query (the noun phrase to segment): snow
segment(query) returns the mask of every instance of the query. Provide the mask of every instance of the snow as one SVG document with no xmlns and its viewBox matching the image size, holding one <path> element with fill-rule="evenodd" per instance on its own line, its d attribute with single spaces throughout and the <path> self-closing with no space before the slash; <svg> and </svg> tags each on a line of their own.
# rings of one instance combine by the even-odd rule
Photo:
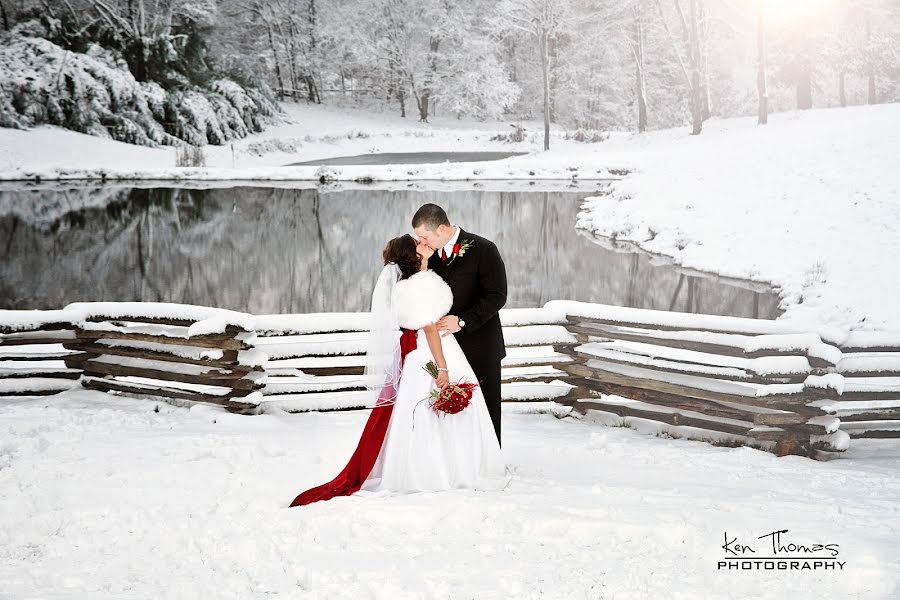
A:
<svg viewBox="0 0 900 600">
<path fill-rule="evenodd" d="M 845 355 L 837 365 L 837 369 L 841 374 L 848 375 L 858 372 L 900 372 L 900 353 L 855 353 Z"/>
<path fill-rule="evenodd" d="M 895 442 L 860 439 L 838 460 L 818 462 L 798 457 L 777 458 L 764 452 L 638 434 L 638 420 L 629 427 L 604 427 L 594 410 L 583 419 L 555 418 L 546 404 L 504 405 L 504 455 L 514 479 L 503 492 L 460 491 L 392 496 L 353 496 L 293 509 L 285 508 L 298 492 L 333 478 L 352 452 L 369 411 L 288 414 L 273 410 L 257 416 L 232 415 L 214 407 L 176 408 L 164 403 L 81 391 L 48 398 L 0 403 L 4 435 L 0 450 L 0 537 L 4 540 L 0 587 L 8 598 L 147 598 L 186 597 L 257 598 L 653 598 L 892 598 L 898 593 L 900 523 L 896 517 L 900 452 Z M 789 542 L 836 543 L 846 566 L 842 572 L 717 571 L 724 532 L 749 544 L 775 529 L 788 529 Z"/>
<path fill-rule="evenodd" d="M 54 378 L 42 377 L 29 377 L 25 378 L 0 378 L 0 396 L 7 394 L 22 394 L 32 392 L 55 391 L 67 390 L 77 384 L 78 380 Z"/>
<path fill-rule="evenodd" d="M 803 374 L 809 373 L 811 369 L 807 359 L 801 356 L 782 356 L 748 359 L 662 346 L 652 344 L 619 340 L 614 340 L 609 342 L 593 342 L 576 347 L 577 351 L 600 357 L 615 358 L 648 365 L 653 364 L 665 364 L 682 369 L 692 369 L 699 373 L 727 373 L 731 375 L 741 375 L 741 370 L 763 376 Z M 715 367 L 725 367 L 717 371 Z M 641 356 L 646 358 L 635 358 Z"/>
<path fill-rule="evenodd" d="M 818 407 L 828 412 L 836 412 L 838 416 L 850 415 L 859 412 L 865 412 L 872 409 L 900 408 L 900 399 L 892 400 L 851 401 L 836 401 L 827 399 L 825 400 L 819 400 L 811 403 L 808 405 Z"/>
<path fill-rule="evenodd" d="M 895 301 L 900 293 L 900 278 L 894 277 L 900 247 L 900 104 L 773 114 L 767 127 L 757 126 L 753 117 L 707 122 L 702 136 L 687 136 L 682 128 L 604 143 L 608 163 L 629 162 L 635 169 L 628 177 L 614 184 L 612 194 L 585 201 L 578 226 L 595 234 L 629 242 L 649 252 L 664 256 L 684 267 L 772 284 L 779 289 L 786 314 L 780 319 L 812 332 L 824 325 L 853 330 L 892 330 L 886 337 L 897 343 L 900 317 Z"/>
<path fill-rule="evenodd" d="M 131 376 L 125 376 L 117 377 L 113 380 L 87 375 L 82 375 L 81 381 L 85 382 L 90 381 L 127 384 L 129 387 L 147 391 L 148 395 L 152 395 L 152 392 L 161 388 L 167 388 L 199 393 L 216 396 L 225 396 L 231 393 L 232 389 L 219 386 L 205 385 L 171 381 L 167 381 L 163 382 L 150 378 Z"/>
<path fill-rule="evenodd" d="M 231 373 L 227 369 L 166 361 L 110 355 L 103 355 L 92 359 L 88 362 L 109 364 L 138 369 L 149 369 L 153 370 L 186 375 L 199 376 L 206 375 L 210 373 Z"/>
<path fill-rule="evenodd" d="M 825 444 L 836 451 L 845 451 L 849 448 L 850 442 L 850 435 L 845 431 L 839 430 L 828 434 L 819 436 L 815 435 L 810 436 L 810 442 L 813 444 L 820 442 Z"/>
<path fill-rule="evenodd" d="M 44 325 L 58 323 L 68 323 L 71 318 L 71 312 L 64 310 L 0 310 L 0 333 L 11 333 L 19 331 L 25 331 L 39 328 Z"/>
<path fill-rule="evenodd" d="M 268 355 L 257 348 L 253 348 L 248 350 L 242 350 L 238 352 L 238 363 L 245 366 L 256 367 L 264 367 L 268 362 Z"/>
<path fill-rule="evenodd" d="M 332 332 L 357 331 L 368 331 L 369 327 L 370 315 L 367 311 L 358 313 L 322 313 L 259 315 L 255 317 L 256 330 L 260 336 L 299 335 Z"/>
<path fill-rule="evenodd" d="M 77 369 L 67 369 L 63 360 L 6 360 L 0 355 L 0 373 L 6 372 L 17 373 L 50 371 L 57 372 L 69 372 L 74 373 L 81 372 Z"/>
<path fill-rule="evenodd" d="M 623 406 L 631 409 L 670 415 L 675 414 L 680 414 L 686 417 L 703 420 L 713 423 L 720 423 L 743 427 L 750 429 L 754 427 L 752 422 L 724 417 L 708 415 L 700 412 L 688 410 L 682 408 L 663 406 L 656 404 L 652 404 L 640 401 L 613 395 L 603 396 L 601 401 L 605 404 Z M 632 417 L 623 417 L 627 419 Z"/>
<path fill-rule="evenodd" d="M 176 331 L 187 330 L 175 337 L 191 337 L 197 335 L 224 332 L 226 326 L 231 325 L 249 332 L 255 331 L 255 323 L 253 315 L 224 309 L 174 303 L 152 302 L 80 302 L 70 304 L 64 308 L 72 313 L 72 321 L 81 321 L 80 327 L 97 329 L 101 323 L 85 323 L 91 317 L 102 317 L 127 321 L 129 317 L 141 317 L 180 320 L 195 321 L 189 328 L 179 327 Z M 172 332 L 176 330 L 172 325 Z"/>
<path fill-rule="evenodd" d="M 874 392 L 900 394 L 900 377 L 860 377 L 856 378 L 844 378 L 843 393 L 870 392 Z"/>
<path fill-rule="evenodd" d="M 853 331 L 849 332 L 843 341 L 842 345 L 849 347 L 864 349 L 876 347 L 896 347 L 900 346 L 900 335 L 895 328 L 891 331 Z"/>
<path fill-rule="evenodd" d="M 570 356 L 560 353 L 555 352 L 551 346 L 528 346 L 526 347 L 507 347 L 507 355 L 501 362 L 501 366 L 519 366 L 538 363 L 563 363 L 574 362 Z"/>
<path fill-rule="evenodd" d="M 804 386 L 808 388 L 813 388 L 825 390 L 832 390 L 838 395 L 844 394 L 845 386 L 845 379 L 842 375 L 835 373 L 830 373 L 822 376 L 810 375 L 804 382 Z"/>
<path fill-rule="evenodd" d="M 862 421 L 850 422 L 842 424 L 842 430 L 850 434 L 858 434 L 871 431 L 887 431 L 900 432 L 900 420 L 885 420 L 883 421 Z"/>
<path fill-rule="evenodd" d="M 575 336 L 567 331 L 562 325 L 528 325 L 518 327 L 503 327 L 503 334 L 505 343 L 510 346 L 517 345 L 522 346 L 526 345 L 568 343 L 576 342 Z"/>
<path fill-rule="evenodd" d="M 207 349 L 182 345 L 119 339 L 102 339 L 97 339 L 97 343 L 106 346 L 117 348 L 126 348 L 161 352 L 183 358 L 198 360 L 206 359 L 211 360 L 221 360 L 224 355 L 224 350 Z"/>
<path fill-rule="evenodd" d="M 11 346 L 4 346 L 0 345 L 0 360 L 29 360 L 49 358 L 58 358 L 78 353 L 77 351 L 65 349 L 62 344 L 50 344 L 43 343 L 39 344 L 27 344 Z"/>
<path fill-rule="evenodd" d="M 7 341 L 22 340 L 34 340 L 36 343 L 40 343 L 39 340 L 45 340 L 76 339 L 76 333 L 72 330 L 59 330 L 55 331 L 51 330 L 49 331 L 30 331 L 5 334 L 0 334 L 0 345 Z"/>
<path fill-rule="evenodd" d="M 22 149 L 14 154 L 0 155 L 0 180 L 114 179 L 288 181 L 355 181 L 371 179 L 379 181 L 484 180 L 531 180 L 616 179 L 617 166 L 579 158 L 588 147 L 601 146 L 563 140 L 564 132 L 554 127 L 554 143 L 568 149 L 552 164 L 543 161 L 540 153 L 541 141 L 532 136 L 520 144 L 489 140 L 499 132 L 507 133 L 509 122 L 436 117 L 426 124 L 397 116 L 311 105 L 281 103 L 286 122 L 221 146 L 204 146 L 205 167 L 176 167 L 174 149 L 140 147 L 45 126 L 26 131 L 0 128 L 0 147 Z M 293 163 L 372 153 L 443 151 L 533 152 L 533 157 L 519 157 L 493 162 L 420 164 L 416 165 L 288 166 Z M 527 124 L 532 132 L 541 125 Z M 80 152 L 90 147 L 90 156 Z M 596 150 L 588 153 L 596 160 Z"/>
<path fill-rule="evenodd" d="M 711 379 L 706 377 L 673 373 L 667 373 L 644 368 L 607 362 L 600 360 L 592 359 L 585 363 L 588 368 L 598 369 L 622 375 L 628 377 L 664 382 L 677 385 L 682 385 L 722 394 L 728 394 L 749 397 L 755 396 L 758 390 L 773 386 L 757 386 L 753 384 L 730 381 Z"/>
<path fill-rule="evenodd" d="M 536 382 L 506 383 L 501 384 L 501 397 L 505 400 L 518 401 L 541 400 L 559 398 L 566 395 L 574 386 L 558 380 L 546 383 L 542 382 Z"/>
<path fill-rule="evenodd" d="M 820 425 L 825 427 L 827 433 L 830 434 L 836 432 L 839 428 L 841 424 L 840 419 L 833 416 L 819 416 L 810 418 L 806 423 L 813 425 Z"/>
<path fill-rule="evenodd" d="M 624 361 L 634 365 L 652 367 L 676 369 L 681 371 L 714 377 L 726 377 L 738 379 L 746 378 L 747 374 L 743 369 L 686 363 L 662 358 L 660 352 L 655 356 L 643 356 L 621 352 L 607 348 L 600 344 L 586 344 L 577 347 L 576 351 L 603 359 L 611 360 Z"/>
<path fill-rule="evenodd" d="M 634 308 L 565 300 L 555 300 L 547 303 L 544 308 L 549 311 L 557 311 L 564 315 L 594 319 L 600 319 L 614 322 L 613 326 L 627 328 L 631 324 L 638 324 L 644 329 L 664 328 L 668 327 L 686 330 L 708 330 L 689 333 L 706 333 L 712 335 L 723 335 L 734 334 L 740 336 L 734 339 L 743 340 L 749 335 L 783 334 L 790 333 L 807 333 L 797 327 L 777 320 L 757 319 Z M 653 335 L 662 335 L 668 333 L 685 333 L 680 332 L 652 331 Z M 696 341 L 712 341 L 720 338 L 696 338 Z"/>
</svg>

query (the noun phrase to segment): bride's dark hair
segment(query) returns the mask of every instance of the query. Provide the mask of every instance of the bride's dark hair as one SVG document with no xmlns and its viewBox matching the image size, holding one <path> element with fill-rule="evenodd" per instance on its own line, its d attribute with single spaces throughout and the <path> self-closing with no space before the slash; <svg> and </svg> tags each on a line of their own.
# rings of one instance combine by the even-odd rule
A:
<svg viewBox="0 0 900 600">
<path fill-rule="evenodd" d="M 384 264 L 396 263 L 401 271 L 401 279 L 407 279 L 420 270 L 421 264 L 423 257 L 416 252 L 417 242 L 411 235 L 406 234 L 388 241 L 383 251 Z"/>
</svg>

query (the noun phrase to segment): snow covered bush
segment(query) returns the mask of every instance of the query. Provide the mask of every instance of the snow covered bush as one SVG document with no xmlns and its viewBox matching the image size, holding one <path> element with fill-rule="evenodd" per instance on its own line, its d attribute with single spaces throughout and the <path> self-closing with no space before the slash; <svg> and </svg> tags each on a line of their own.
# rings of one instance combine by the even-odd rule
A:
<svg viewBox="0 0 900 600">
<path fill-rule="evenodd" d="M 491 137 L 489 141 L 499 141 L 511 143 L 520 143 L 526 140 L 526 130 L 521 124 L 509 124 L 513 128 L 513 132 L 508 134 L 499 133 Z"/>
<path fill-rule="evenodd" d="M 0 38 L 0 127 L 24 128 L 45 123 L 89 134 L 145 146 L 176 145 L 186 142 L 193 145 L 220 144 L 261 131 L 267 121 L 277 121 L 278 107 L 258 90 L 247 90 L 227 79 L 214 80 L 207 88 L 196 86 L 176 87 L 168 91 L 153 81 L 138 82 L 123 59 L 112 51 L 93 44 L 86 53 L 69 51 L 41 37 L 27 37 L 13 31 Z"/>
<path fill-rule="evenodd" d="M 579 128 L 573 133 L 566 132 L 564 139 L 585 143 L 598 143 L 603 142 L 609 139 L 609 133 L 588 129 Z"/>
</svg>

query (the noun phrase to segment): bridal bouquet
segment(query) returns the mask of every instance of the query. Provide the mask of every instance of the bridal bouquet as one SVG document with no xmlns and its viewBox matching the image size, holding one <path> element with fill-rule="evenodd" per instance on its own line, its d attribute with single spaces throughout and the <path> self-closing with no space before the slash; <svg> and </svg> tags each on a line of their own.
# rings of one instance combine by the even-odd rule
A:
<svg viewBox="0 0 900 600">
<path fill-rule="evenodd" d="M 444 388 L 432 390 L 430 397 L 423 400 L 431 400 L 430 405 L 432 409 L 437 413 L 454 414 L 460 412 L 468 407 L 472 398 L 474 389 L 478 387 L 478 383 L 462 382 L 451 383 Z M 436 379 L 439 373 L 437 365 L 433 361 L 429 361 L 423 369 Z"/>
</svg>

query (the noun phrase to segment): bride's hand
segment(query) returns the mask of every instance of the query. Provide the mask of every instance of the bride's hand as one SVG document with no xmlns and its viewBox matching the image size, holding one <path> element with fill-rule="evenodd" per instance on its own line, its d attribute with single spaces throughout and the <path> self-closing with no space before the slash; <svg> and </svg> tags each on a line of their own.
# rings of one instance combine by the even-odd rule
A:
<svg viewBox="0 0 900 600">
<path fill-rule="evenodd" d="M 438 388 L 442 389 L 449 384 L 449 376 L 447 371 L 439 371 L 436 380 L 436 384 Z"/>
</svg>

